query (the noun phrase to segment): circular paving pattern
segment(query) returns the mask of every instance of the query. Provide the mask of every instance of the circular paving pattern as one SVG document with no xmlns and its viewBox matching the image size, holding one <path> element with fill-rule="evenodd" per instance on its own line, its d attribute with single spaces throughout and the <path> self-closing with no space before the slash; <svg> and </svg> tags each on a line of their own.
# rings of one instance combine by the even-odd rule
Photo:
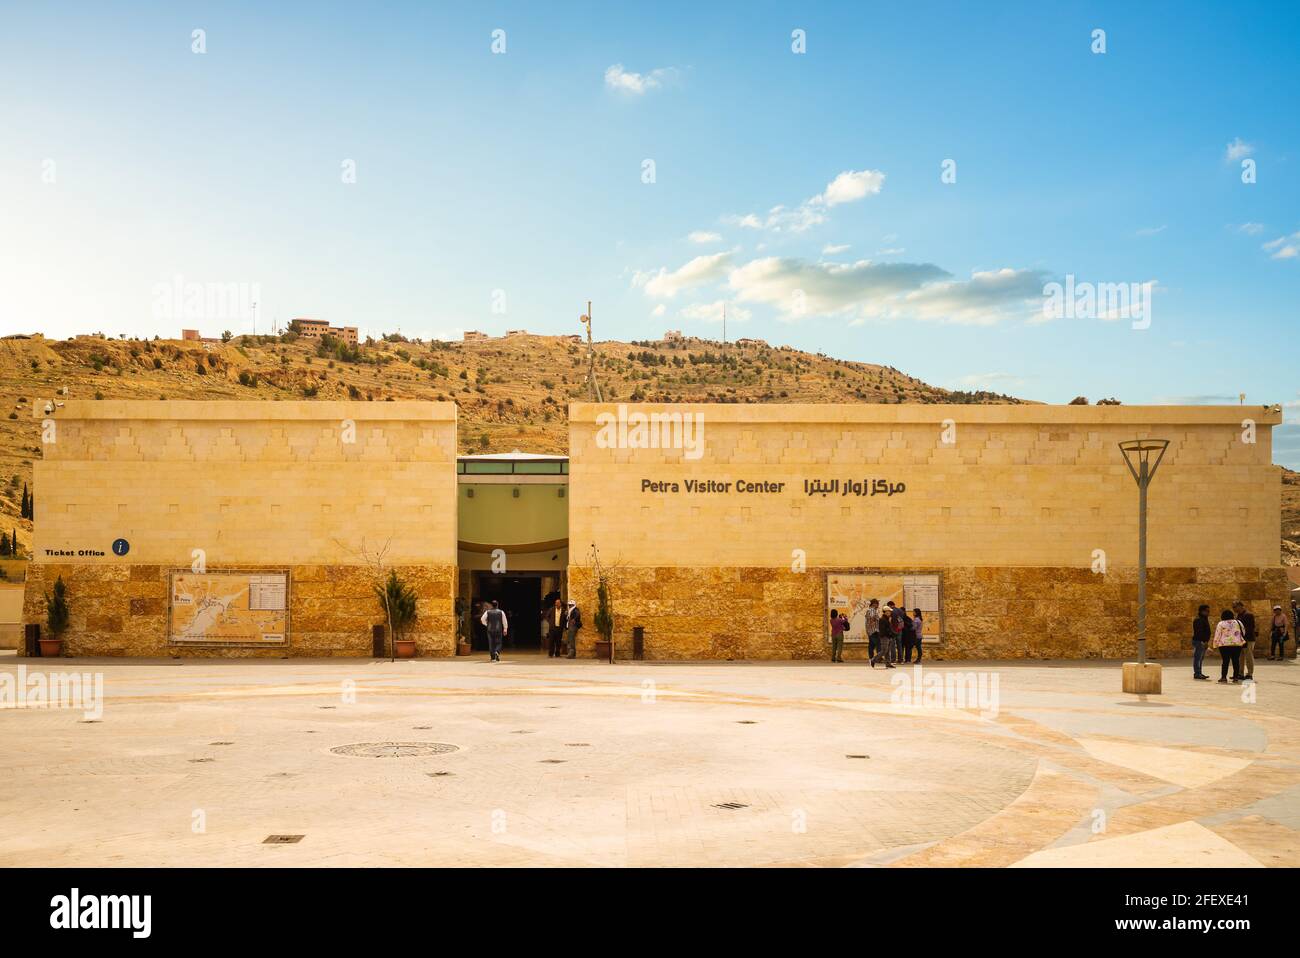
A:
<svg viewBox="0 0 1300 958">
<path fill-rule="evenodd" d="M 362 743 L 340 746 L 330 749 L 335 754 L 357 757 L 383 758 L 422 757 L 453 752 L 458 750 L 458 746 L 446 743 L 426 742 L 380 742 L 378 743 Z"/>
</svg>

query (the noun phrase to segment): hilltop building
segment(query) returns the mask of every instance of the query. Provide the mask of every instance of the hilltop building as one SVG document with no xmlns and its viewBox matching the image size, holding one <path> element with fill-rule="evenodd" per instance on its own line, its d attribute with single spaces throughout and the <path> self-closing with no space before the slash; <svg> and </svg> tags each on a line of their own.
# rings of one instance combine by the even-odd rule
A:
<svg viewBox="0 0 1300 958">
<path fill-rule="evenodd" d="M 307 339 L 318 339 L 326 335 L 334 337 L 349 345 L 358 345 L 358 327 L 339 327 L 331 326 L 328 321 L 303 318 L 297 318 L 291 321 L 291 328 L 296 328 L 300 336 Z"/>
</svg>

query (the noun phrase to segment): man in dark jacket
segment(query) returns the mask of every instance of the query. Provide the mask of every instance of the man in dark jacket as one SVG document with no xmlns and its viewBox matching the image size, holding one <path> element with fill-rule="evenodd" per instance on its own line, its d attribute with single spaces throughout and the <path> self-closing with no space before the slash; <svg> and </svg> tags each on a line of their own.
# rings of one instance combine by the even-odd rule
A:
<svg viewBox="0 0 1300 958">
<path fill-rule="evenodd" d="M 570 599 L 567 606 L 565 633 L 566 637 L 567 657 L 571 659 L 576 659 L 576 645 L 578 632 L 582 626 L 582 622 L 580 610 L 575 600 Z"/>
<path fill-rule="evenodd" d="M 498 600 L 492 600 L 490 606 L 483 614 L 480 621 L 487 631 L 490 661 L 500 661 L 500 654 L 503 638 L 508 632 L 508 621 L 504 612 L 500 610 Z"/>
<path fill-rule="evenodd" d="M 1253 671 L 1254 665 L 1254 646 L 1256 638 L 1256 624 L 1255 617 L 1246 608 L 1243 602 L 1237 600 L 1232 607 L 1237 619 L 1242 624 L 1245 642 L 1241 656 L 1243 677 L 1244 681 L 1254 681 Z"/>
<path fill-rule="evenodd" d="M 1193 653 L 1193 678 L 1199 680 L 1208 680 L 1208 676 L 1203 673 L 1203 661 L 1211 638 L 1212 632 L 1209 616 L 1209 605 L 1201 605 L 1198 609 L 1198 613 L 1193 622 L 1193 633 L 1192 637 Z"/>
</svg>

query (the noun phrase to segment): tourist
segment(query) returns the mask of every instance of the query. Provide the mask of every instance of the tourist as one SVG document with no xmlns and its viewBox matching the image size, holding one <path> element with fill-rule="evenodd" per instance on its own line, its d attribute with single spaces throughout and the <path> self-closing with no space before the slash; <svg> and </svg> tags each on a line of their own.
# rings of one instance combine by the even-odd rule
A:
<svg viewBox="0 0 1300 958">
<path fill-rule="evenodd" d="M 544 621 L 547 628 L 547 635 L 548 657 L 562 657 L 562 645 L 565 617 L 561 599 L 557 597 L 552 605 L 544 615 Z"/>
<path fill-rule="evenodd" d="M 868 637 L 869 657 L 873 660 L 879 649 L 880 641 L 880 633 L 881 613 L 878 599 L 872 598 L 864 615 L 864 629 Z"/>
<path fill-rule="evenodd" d="M 1193 677 L 1197 680 L 1208 680 L 1208 676 L 1203 672 L 1203 663 L 1207 648 L 1211 638 L 1211 627 L 1209 619 L 1210 605 L 1203 604 L 1198 607 L 1198 613 L 1193 622 L 1192 644 L 1193 648 Z"/>
<path fill-rule="evenodd" d="M 1245 643 L 1242 647 L 1242 669 L 1245 681 L 1254 681 L 1254 649 L 1256 638 L 1256 619 L 1246 608 L 1243 602 L 1237 601 L 1232 605 L 1235 616 L 1242 626 Z"/>
<path fill-rule="evenodd" d="M 911 618 L 904 609 L 899 609 L 894 612 L 900 617 L 902 629 L 900 633 L 900 661 L 910 663 L 915 639 L 914 626 Z"/>
<path fill-rule="evenodd" d="M 1280 605 L 1274 605 L 1273 610 L 1273 616 L 1271 622 L 1269 661 L 1275 659 L 1274 650 L 1276 648 L 1276 659 L 1285 660 L 1285 646 L 1288 635 L 1287 620 Z"/>
<path fill-rule="evenodd" d="M 916 662 L 920 664 L 922 657 L 923 621 L 922 612 L 920 608 L 913 609 L 913 626 L 916 656 Z"/>
<path fill-rule="evenodd" d="M 1241 669 L 1241 659 L 1244 642 L 1244 630 L 1240 621 L 1234 618 L 1232 610 L 1223 610 L 1220 621 L 1217 625 L 1211 644 L 1218 650 L 1221 656 L 1221 676 L 1218 683 L 1227 684 L 1228 669 L 1231 662 L 1233 674 L 1231 682 L 1236 683 L 1242 682 Z"/>
<path fill-rule="evenodd" d="M 575 600 L 569 599 L 565 620 L 566 634 L 566 643 L 569 659 L 575 659 L 577 650 L 577 638 L 578 632 L 582 627 L 581 613 Z"/>
<path fill-rule="evenodd" d="M 879 653 L 870 660 L 873 670 L 878 659 L 883 662 L 887 668 L 895 668 L 893 661 L 896 656 L 896 638 L 894 608 L 894 604 L 891 600 L 881 615 L 879 627 Z"/>
<path fill-rule="evenodd" d="M 503 638 L 508 632 L 508 623 L 505 613 L 501 611 L 497 600 L 492 600 L 489 607 L 483 614 L 480 621 L 487 631 L 490 660 L 499 662 Z"/>
<path fill-rule="evenodd" d="M 902 644 L 904 629 L 905 614 L 892 600 L 887 603 L 890 625 L 894 641 L 893 645 L 892 662 L 902 662 Z"/>
<path fill-rule="evenodd" d="M 832 610 L 830 616 L 830 626 L 832 650 L 832 662 L 842 662 L 842 656 L 844 640 L 844 633 L 848 625 L 848 616 L 840 616 L 837 610 Z"/>
</svg>

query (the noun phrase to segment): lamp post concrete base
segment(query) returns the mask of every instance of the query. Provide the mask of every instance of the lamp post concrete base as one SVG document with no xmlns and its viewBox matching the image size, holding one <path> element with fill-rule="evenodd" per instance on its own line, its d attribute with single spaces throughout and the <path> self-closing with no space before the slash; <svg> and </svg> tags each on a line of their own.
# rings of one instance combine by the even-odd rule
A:
<svg viewBox="0 0 1300 958">
<path fill-rule="evenodd" d="M 1124 693 L 1143 694 L 1160 694 L 1162 689 L 1162 666 L 1158 663 L 1152 663 L 1124 662 L 1122 668 L 1122 689 Z"/>
</svg>

